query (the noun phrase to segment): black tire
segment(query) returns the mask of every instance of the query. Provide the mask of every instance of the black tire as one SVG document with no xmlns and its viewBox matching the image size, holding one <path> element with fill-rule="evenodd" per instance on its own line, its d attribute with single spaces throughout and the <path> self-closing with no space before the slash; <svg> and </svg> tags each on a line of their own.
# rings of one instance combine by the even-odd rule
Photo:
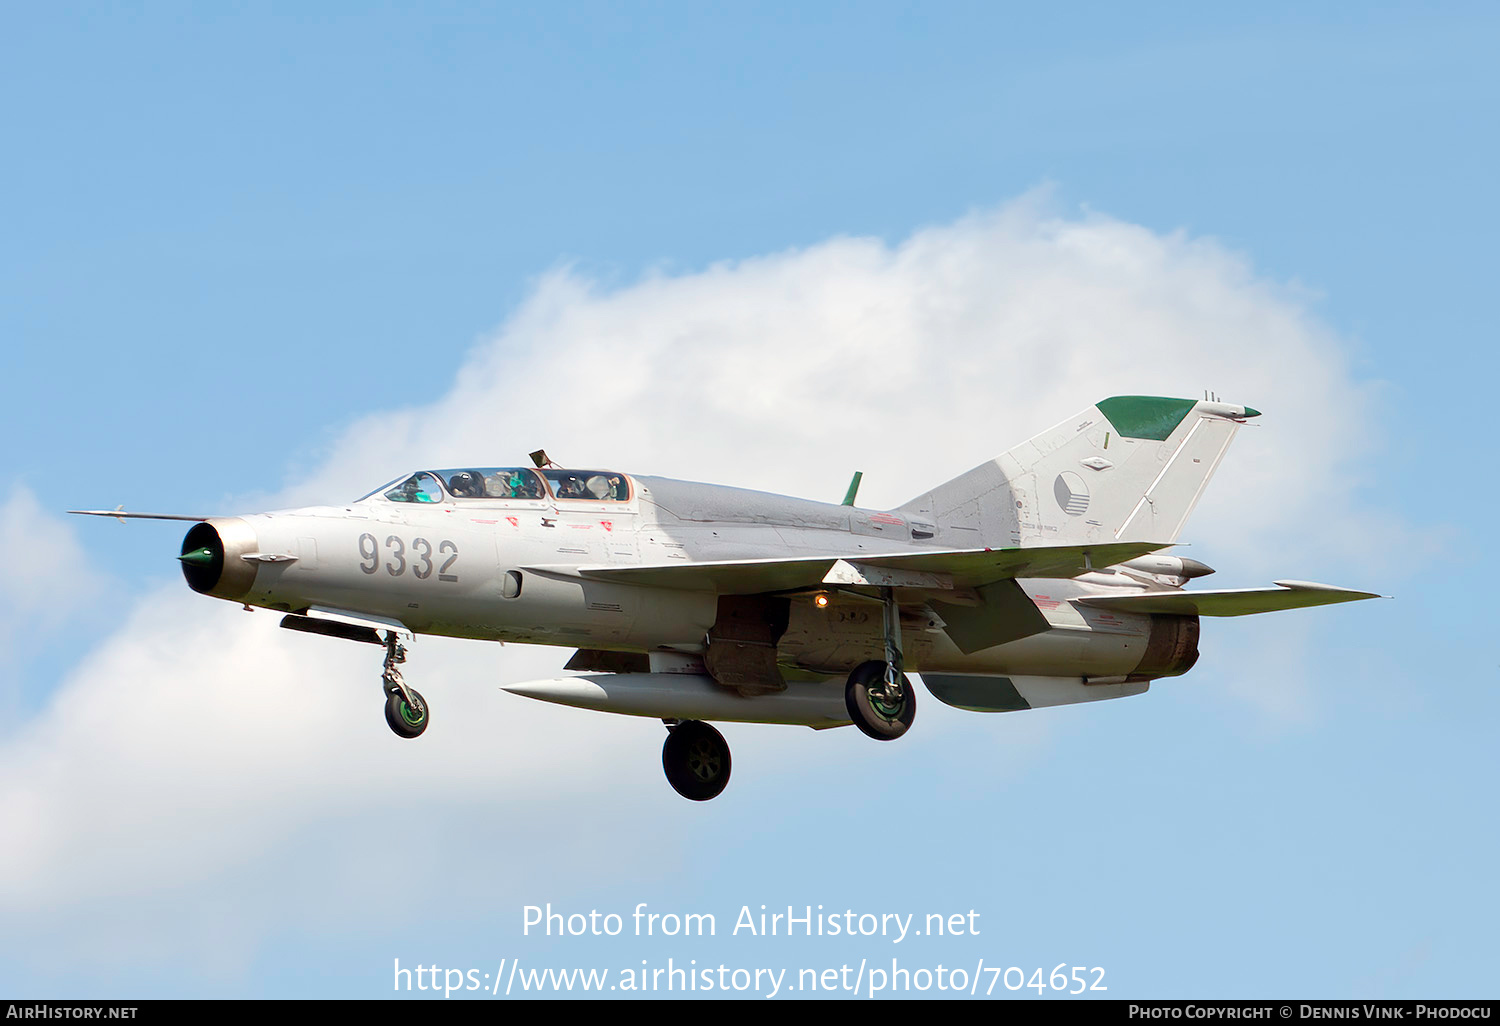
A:
<svg viewBox="0 0 1500 1026">
<path fill-rule="evenodd" d="M 679 795 L 692 801 L 707 801 L 721 794 L 730 779 L 731 761 L 729 746 L 721 734 L 705 722 L 688 720 L 672 728 L 664 744 L 662 755 L 663 766 L 668 782 Z"/>
<path fill-rule="evenodd" d="M 414 690 L 408 689 L 413 700 L 417 704 L 415 709 L 409 706 L 399 691 L 394 691 L 389 694 L 385 707 L 385 717 L 391 730 L 402 738 L 415 738 L 421 735 L 427 727 L 430 719 L 429 708 L 420 693 Z"/>
<path fill-rule="evenodd" d="M 869 737 L 883 741 L 893 740 L 904 735 L 913 722 L 915 711 L 915 690 L 904 673 L 900 677 L 901 697 L 894 705 L 887 703 L 880 697 L 871 695 L 871 690 L 884 688 L 885 663 L 881 661 L 867 661 L 850 673 L 846 687 L 846 707 L 854 724 Z"/>
</svg>

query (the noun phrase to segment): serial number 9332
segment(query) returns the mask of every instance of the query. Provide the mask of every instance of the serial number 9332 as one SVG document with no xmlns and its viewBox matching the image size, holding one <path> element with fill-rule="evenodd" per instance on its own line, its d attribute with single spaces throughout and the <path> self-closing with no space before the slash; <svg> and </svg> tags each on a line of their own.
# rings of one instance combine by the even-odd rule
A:
<svg viewBox="0 0 1500 1026">
<path fill-rule="evenodd" d="M 385 539 L 388 558 L 384 569 L 393 577 L 402 575 L 409 571 L 418 579 L 425 580 L 431 577 L 436 569 L 438 581 L 455 583 L 459 579 L 453 568 L 458 558 L 458 549 L 455 543 L 449 540 L 438 541 L 436 548 L 427 539 L 419 537 L 412 540 L 410 546 L 400 537 L 392 535 Z M 362 561 L 359 568 L 366 574 L 374 575 L 381 567 L 381 550 L 379 542 L 372 533 L 360 534 L 358 545 Z"/>
</svg>

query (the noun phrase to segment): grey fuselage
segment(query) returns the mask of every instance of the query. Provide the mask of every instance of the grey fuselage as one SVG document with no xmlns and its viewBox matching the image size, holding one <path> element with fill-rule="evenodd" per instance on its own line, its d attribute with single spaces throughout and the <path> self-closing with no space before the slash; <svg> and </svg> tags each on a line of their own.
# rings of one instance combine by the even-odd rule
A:
<svg viewBox="0 0 1500 1026">
<path fill-rule="evenodd" d="M 311 507 L 212 520 L 193 529 L 200 543 L 212 529 L 222 543 L 222 565 L 213 575 L 188 573 L 190 584 L 208 594 L 276 611 L 340 614 L 398 625 L 413 633 L 615 652 L 701 652 L 721 613 L 721 593 L 712 587 L 662 587 L 586 578 L 579 568 L 815 557 L 850 557 L 975 547 L 973 530 L 903 511 L 876 511 L 714 485 L 619 475 L 629 486 L 629 498 L 458 498 L 448 494 L 427 503 L 392 501 L 380 493 L 350 505 Z M 1160 589 L 1164 582 L 1117 569 L 1104 569 L 1073 579 L 1022 579 L 1017 583 L 1047 620 L 1047 630 L 965 655 L 942 628 L 942 604 L 976 602 L 975 596 L 899 588 L 905 667 L 934 673 L 1063 676 L 1103 682 L 1138 681 L 1185 672 L 1196 657 L 1197 618 L 1109 611 L 1076 604 L 1078 597 Z M 838 675 L 883 653 L 880 606 L 857 594 L 830 590 L 786 594 L 787 622 L 777 644 L 777 659 L 785 668 Z"/>
</svg>

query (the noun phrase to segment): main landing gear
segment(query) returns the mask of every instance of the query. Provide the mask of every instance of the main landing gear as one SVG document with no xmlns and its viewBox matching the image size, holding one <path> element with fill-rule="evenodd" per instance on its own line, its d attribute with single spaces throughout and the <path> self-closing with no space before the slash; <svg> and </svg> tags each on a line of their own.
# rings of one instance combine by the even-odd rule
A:
<svg viewBox="0 0 1500 1026">
<path fill-rule="evenodd" d="M 663 720 L 669 732 L 663 747 L 662 760 L 667 780 L 678 794 L 692 801 L 707 801 L 719 795 L 729 782 L 731 768 L 730 750 L 723 736 L 709 724 L 696 720 L 675 721 Z"/>
<path fill-rule="evenodd" d="M 383 689 L 387 696 L 385 707 L 385 718 L 392 731 L 402 738 L 415 738 L 422 734 L 428 726 L 429 714 L 428 706 L 420 693 L 406 685 L 397 665 L 406 661 L 406 649 L 399 641 L 395 631 L 388 631 L 385 638 L 386 654 L 382 675 Z"/>
<path fill-rule="evenodd" d="M 913 722 L 915 710 L 915 690 L 902 670 L 899 610 L 892 588 L 882 588 L 885 659 L 868 661 L 855 668 L 849 676 L 845 692 L 845 701 L 851 720 L 866 735 L 877 740 L 888 741 L 901 737 Z"/>
<path fill-rule="evenodd" d="M 858 666 L 849 676 L 845 692 L 845 702 L 852 721 L 864 734 L 877 740 L 888 741 L 901 737 L 911 725 L 915 711 L 915 691 L 905 673 L 898 673 L 894 681 L 889 674 L 891 664 L 872 660 Z"/>
<path fill-rule="evenodd" d="M 845 706 L 853 723 L 867 736 L 886 742 L 904 735 L 914 720 L 916 700 L 915 689 L 902 669 L 899 609 L 892 588 L 882 588 L 884 659 L 863 662 L 850 673 L 845 690 Z M 692 801 L 709 801 L 723 792 L 730 778 L 731 760 L 728 744 L 718 730 L 700 720 L 663 720 L 669 733 L 663 747 L 662 758 L 666 779 L 677 793 Z"/>
</svg>

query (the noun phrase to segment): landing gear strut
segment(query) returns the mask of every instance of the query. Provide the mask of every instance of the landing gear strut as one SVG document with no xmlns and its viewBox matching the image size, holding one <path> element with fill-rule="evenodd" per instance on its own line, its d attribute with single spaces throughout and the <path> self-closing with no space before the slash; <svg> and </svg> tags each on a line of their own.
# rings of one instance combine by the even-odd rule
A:
<svg viewBox="0 0 1500 1026">
<path fill-rule="evenodd" d="M 383 689 L 387 696 L 385 707 L 385 718 L 392 731 L 402 738 L 414 738 L 424 733 L 429 721 L 429 713 L 427 705 L 420 693 L 406 685 L 397 665 L 406 660 L 406 648 L 401 644 L 395 631 L 388 631 L 385 638 L 386 652 L 382 675 Z"/>
<path fill-rule="evenodd" d="M 730 750 L 723 736 L 709 724 L 696 720 L 666 721 L 669 733 L 663 747 L 663 766 L 668 782 L 682 797 L 695 801 L 707 801 L 719 795 L 728 783 L 731 769 Z"/>
<path fill-rule="evenodd" d="M 871 660 L 860 665 L 849 675 L 845 694 L 846 706 L 852 721 L 866 735 L 877 740 L 893 740 L 903 735 L 913 722 L 915 710 L 915 691 L 902 669 L 902 662 L 899 611 L 892 588 L 882 588 L 885 661 Z"/>
</svg>

